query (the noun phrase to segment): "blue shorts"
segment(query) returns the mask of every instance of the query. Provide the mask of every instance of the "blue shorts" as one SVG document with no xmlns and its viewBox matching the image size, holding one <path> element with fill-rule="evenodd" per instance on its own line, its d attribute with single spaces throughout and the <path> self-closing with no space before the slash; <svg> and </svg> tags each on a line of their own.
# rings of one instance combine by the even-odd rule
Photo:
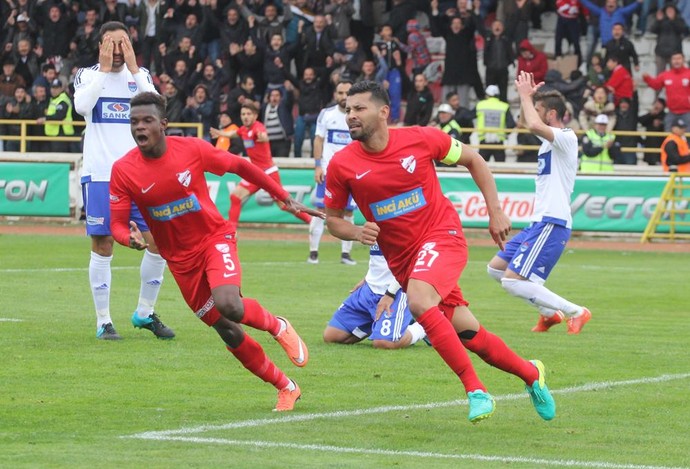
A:
<svg viewBox="0 0 690 469">
<path fill-rule="evenodd" d="M 401 289 L 398 293 L 391 307 L 391 314 L 383 313 L 378 322 L 374 322 L 376 308 L 381 296 L 374 293 L 366 282 L 362 286 L 353 292 L 341 305 L 330 320 L 328 325 L 352 334 L 360 338 L 369 337 L 370 340 L 385 340 L 395 342 L 401 339 L 412 319 L 407 303 L 407 297 Z"/>
<path fill-rule="evenodd" d="M 543 222 L 533 222 L 510 240 L 506 245 L 504 250 L 497 253 L 499 257 L 509 263 L 508 268 L 524 278 L 540 285 L 544 283 L 563 252 L 571 234 L 571 229 L 551 223 Z"/>
<path fill-rule="evenodd" d="M 314 206 L 321 209 L 325 208 L 324 200 L 325 190 L 325 182 L 317 184 L 314 192 L 312 192 L 312 202 Z M 348 202 L 345 211 L 353 211 L 358 208 L 351 195 L 348 198 Z"/>
<path fill-rule="evenodd" d="M 109 182 L 105 181 L 100 182 L 91 182 L 90 177 L 86 177 L 81 180 L 83 201 L 86 217 L 86 232 L 88 236 L 98 235 L 111 236 L 110 220 Z M 132 204 L 130 216 L 130 221 L 134 221 L 141 232 L 150 231 L 140 212 L 136 204 Z"/>
</svg>

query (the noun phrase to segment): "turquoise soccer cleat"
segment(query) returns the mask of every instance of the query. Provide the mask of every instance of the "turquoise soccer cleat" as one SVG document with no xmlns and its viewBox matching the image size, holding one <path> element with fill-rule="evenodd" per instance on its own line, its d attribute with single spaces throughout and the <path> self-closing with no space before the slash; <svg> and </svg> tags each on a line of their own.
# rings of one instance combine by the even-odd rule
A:
<svg viewBox="0 0 690 469">
<path fill-rule="evenodd" d="M 493 397 L 487 392 L 481 390 L 477 390 L 468 393 L 469 410 L 468 419 L 474 424 L 490 417 L 494 413 L 495 407 L 495 402 Z"/>
<path fill-rule="evenodd" d="M 539 377 L 531 386 L 526 386 L 526 389 L 530 396 L 532 403 L 540 417 L 545 420 L 551 420 L 555 417 L 556 411 L 556 404 L 545 382 L 545 367 L 540 360 L 530 360 L 531 363 L 538 369 Z"/>
</svg>

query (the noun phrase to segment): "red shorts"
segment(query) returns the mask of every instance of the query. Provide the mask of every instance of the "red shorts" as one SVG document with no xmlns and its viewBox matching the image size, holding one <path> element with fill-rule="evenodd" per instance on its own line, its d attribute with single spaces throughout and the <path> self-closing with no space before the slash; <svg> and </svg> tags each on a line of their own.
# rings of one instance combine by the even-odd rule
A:
<svg viewBox="0 0 690 469">
<path fill-rule="evenodd" d="M 421 244 L 415 262 L 411 263 L 404 278 L 420 280 L 433 286 L 442 299 L 439 306 L 449 319 L 451 319 L 453 309 L 457 306 L 466 306 L 470 304 L 464 299 L 458 282 L 468 260 L 468 253 L 467 244 L 462 232 L 452 235 L 445 231 L 431 232 Z"/>
<path fill-rule="evenodd" d="M 168 263 L 169 268 L 186 302 L 198 317 L 209 326 L 215 324 L 220 317 L 211 294 L 211 289 L 224 285 L 232 285 L 241 286 L 242 270 L 237 254 L 237 245 L 234 233 L 214 235 L 206 241 L 206 245 L 192 261 L 184 263 Z"/>
<path fill-rule="evenodd" d="M 282 186 L 278 168 L 277 166 L 272 166 L 264 171 L 266 175 L 273 179 L 277 183 Z M 239 182 L 239 185 L 249 191 L 250 196 L 255 193 L 262 188 L 255 184 L 253 184 L 243 179 Z"/>
</svg>

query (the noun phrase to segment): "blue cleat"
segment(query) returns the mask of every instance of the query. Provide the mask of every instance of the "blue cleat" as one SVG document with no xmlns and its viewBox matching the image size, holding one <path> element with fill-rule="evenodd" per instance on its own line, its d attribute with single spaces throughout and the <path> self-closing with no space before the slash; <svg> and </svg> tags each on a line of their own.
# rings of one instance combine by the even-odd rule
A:
<svg viewBox="0 0 690 469">
<path fill-rule="evenodd" d="M 171 339 L 175 337 L 173 330 L 164 325 L 160 320 L 158 316 L 154 313 L 145 318 L 140 318 L 135 310 L 131 319 L 132 323 L 135 328 L 141 328 L 149 330 L 159 339 Z"/>
<path fill-rule="evenodd" d="M 116 331 L 112 323 L 108 323 L 101 326 L 97 331 L 96 338 L 102 340 L 121 340 L 122 338 Z"/>
<path fill-rule="evenodd" d="M 487 392 L 481 390 L 477 390 L 468 393 L 469 412 L 468 419 L 474 424 L 490 417 L 494 413 L 495 407 L 495 402 L 493 397 Z"/>
<path fill-rule="evenodd" d="M 543 364 L 540 360 L 531 360 L 530 362 L 539 370 L 539 378 L 531 386 L 526 386 L 526 389 L 530 396 L 532 403 L 540 417 L 545 420 L 551 420 L 555 417 L 556 411 L 556 404 L 545 382 L 545 368 Z"/>
</svg>

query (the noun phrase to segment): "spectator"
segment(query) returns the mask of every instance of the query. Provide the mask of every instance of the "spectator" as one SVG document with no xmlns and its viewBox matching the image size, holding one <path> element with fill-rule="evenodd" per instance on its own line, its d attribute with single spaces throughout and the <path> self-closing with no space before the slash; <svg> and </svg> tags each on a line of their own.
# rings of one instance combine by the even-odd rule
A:
<svg viewBox="0 0 690 469">
<path fill-rule="evenodd" d="M 225 20 L 220 26 L 220 48 L 224 62 L 228 61 L 230 54 L 230 46 L 234 43 L 236 48 L 240 48 L 247 40 L 249 36 L 249 28 L 247 23 L 241 15 L 236 4 L 231 4 L 227 9 L 225 15 Z M 236 83 L 236 72 L 230 74 L 231 83 Z"/>
<path fill-rule="evenodd" d="M 497 86 L 500 92 L 500 99 L 507 102 L 508 69 L 514 62 L 514 55 L 511 41 L 504 33 L 504 26 L 501 21 L 496 20 L 492 23 L 491 32 L 486 39 L 483 58 L 486 69 L 485 74 L 485 79 L 487 84 L 493 84 Z"/>
<path fill-rule="evenodd" d="M 22 76 L 27 86 L 33 83 L 35 79 L 40 75 L 41 64 L 41 59 L 32 48 L 30 39 L 22 39 L 17 42 L 16 53 L 14 54 L 15 68 L 15 72 Z"/>
<path fill-rule="evenodd" d="M 26 91 L 25 86 L 19 86 L 15 88 L 13 97 L 5 101 L 2 110 L 2 119 L 14 120 L 25 119 L 31 119 L 33 116 L 33 108 L 31 104 L 31 96 Z M 12 136 L 21 136 L 21 126 L 18 124 L 6 124 L 3 133 Z M 19 152 L 21 143 L 20 140 L 5 140 L 4 145 L 4 150 Z"/>
<path fill-rule="evenodd" d="M 531 12 L 533 4 L 539 4 L 542 0 L 502 0 L 498 5 L 496 17 L 504 23 L 505 27 L 505 33 L 516 50 L 521 41 L 528 37 L 530 18 L 531 20 Z"/>
<path fill-rule="evenodd" d="M 567 40 L 569 47 L 573 47 L 574 52 L 578 58 L 578 67 L 582 62 L 582 56 L 580 44 L 580 5 L 579 0 L 556 0 L 556 4 L 557 22 L 555 36 L 555 57 L 562 56 L 562 43 L 564 39 Z"/>
<path fill-rule="evenodd" d="M 38 36 L 37 27 L 34 21 L 30 18 L 30 14 L 26 11 L 12 10 L 5 24 L 4 30 L 6 31 L 3 44 L 11 43 L 15 49 L 20 39 L 28 39 L 32 44 L 36 44 Z"/>
<path fill-rule="evenodd" d="M 316 121 L 321 110 L 325 106 L 325 101 L 323 88 L 313 68 L 307 67 L 304 71 L 295 93 L 298 99 L 297 120 L 296 119 L 294 142 L 294 158 L 301 158 L 305 134 L 308 133 L 311 145 L 311 156 L 313 159 L 313 149 L 316 126 Z"/>
<path fill-rule="evenodd" d="M 617 23 L 628 25 L 632 14 L 639 8 L 643 0 L 638 0 L 625 6 L 618 7 L 618 0 L 606 0 L 603 8 L 596 4 L 591 0 L 579 0 L 581 4 L 589 10 L 590 14 L 594 14 L 600 18 L 598 23 L 599 29 L 600 42 L 602 46 L 608 43 L 612 38 L 612 33 L 613 25 Z M 590 48 L 593 52 L 595 44 L 591 44 Z"/>
<path fill-rule="evenodd" d="M 663 171 L 667 173 L 671 172 L 690 173 L 690 151 L 685 133 L 687 128 L 687 122 L 682 118 L 675 118 L 671 125 L 671 133 L 663 142 L 661 148 L 661 162 Z"/>
<path fill-rule="evenodd" d="M 642 77 L 645 82 L 652 88 L 658 91 L 663 88 L 665 89 L 668 112 L 665 118 L 664 125 L 667 132 L 671 131 L 671 123 L 677 118 L 681 118 L 686 122 L 690 122 L 690 68 L 686 67 L 684 61 L 684 56 L 680 51 L 671 56 L 671 68 L 653 77 L 645 73 Z"/>
<path fill-rule="evenodd" d="M 402 95 L 402 77 L 405 73 L 402 60 L 401 50 L 398 44 L 394 39 L 393 34 L 393 29 L 389 24 L 385 24 L 380 27 L 378 38 L 374 39 L 374 44 L 378 49 L 381 57 L 386 61 L 388 72 L 386 79 L 388 93 L 390 97 L 391 104 L 390 117 L 392 123 L 398 123 L 400 118 Z"/>
<path fill-rule="evenodd" d="M 126 23 L 128 6 L 126 3 L 121 3 L 116 0 L 105 0 L 101 5 L 99 15 L 99 24 L 104 24 L 111 21 L 116 21 L 122 23 Z"/>
<path fill-rule="evenodd" d="M 361 73 L 363 63 L 367 57 L 364 51 L 360 48 L 359 43 L 355 37 L 349 36 L 344 41 L 344 53 L 335 52 L 333 58 L 336 67 L 340 67 L 340 80 L 354 81 Z"/>
<path fill-rule="evenodd" d="M 191 95 L 192 86 L 190 88 L 190 82 L 191 72 L 188 67 L 187 61 L 183 59 L 178 59 L 175 64 L 174 68 L 169 76 L 173 81 L 179 90 L 186 95 Z"/>
<path fill-rule="evenodd" d="M 386 62 L 380 55 L 373 55 L 376 57 L 378 64 L 372 59 L 367 59 L 363 62 L 361 72 L 355 81 L 357 82 L 362 81 L 374 81 L 384 86 L 385 87 L 387 73 L 388 73 Z M 378 54 L 378 49 L 376 46 L 372 46 L 373 51 Z"/>
<path fill-rule="evenodd" d="M 638 118 L 639 124 L 645 128 L 647 132 L 664 132 L 664 124 L 666 101 L 662 98 L 657 98 L 652 105 L 652 108 L 645 114 Z M 639 141 L 642 146 L 646 149 L 660 149 L 665 138 L 661 136 L 648 136 L 640 136 Z M 660 153 L 644 152 L 643 159 L 649 166 L 660 165 Z"/>
<path fill-rule="evenodd" d="M 219 59 L 218 64 L 209 63 L 205 65 L 201 62 L 198 63 L 195 71 L 189 76 L 189 88 L 193 88 L 200 84 L 204 85 L 208 89 L 209 97 L 215 103 L 215 107 L 218 108 L 223 90 L 229 83 L 228 79 L 222 68 L 222 64 Z"/>
<path fill-rule="evenodd" d="M 62 82 L 56 78 L 51 84 L 50 90 L 51 96 L 45 115 L 37 119 L 37 124 L 44 124 L 44 131 L 46 136 L 51 137 L 71 137 L 75 135 L 75 129 L 71 123 L 72 119 L 72 111 L 73 105 L 71 99 L 64 90 Z M 53 152 L 69 152 L 71 147 L 70 142 L 56 139 L 50 142 L 50 150 Z M 59 121 L 65 122 L 58 124 Z"/>
<path fill-rule="evenodd" d="M 241 109 L 244 104 L 250 101 L 258 111 L 260 104 L 256 97 L 254 92 L 255 88 L 255 83 L 253 78 L 247 75 L 242 78 L 239 85 L 231 90 L 228 96 L 228 112 L 233 122 L 241 122 Z"/>
<path fill-rule="evenodd" d="M 231 50 L 231 59 L 229 63 L 230 69 L 235 69 L 240 77 L 246 77 L 248 76 L 252 78 L 255 98 L 258 102 L 258 97 L 263 95 L 265 87 L 263 80 L 263 64 L 264 47 L 258 47 L 253 37 L 249 37 L 243 46 L 239 47 L 233 44 L 230 46 Z M 240 121 L 233 120 L 235 123 Z"/>
<path fill-rule="evenodd" d="M 289 156 L 294 134 L 294 122 L 292 114 L 292 110 L 294 102 L 294 97 L 292 91 L 292 86 L 289 82 L 285 88 L 275 88 L 268 91 L 268 101 L 264 104 L 260 115 L 268 136 L 271 154 L 276 157 L 287 157 Z"/>
<path fill-rule="evenodd" d="M 89 66 L 98 61 L 99 47 L 98 20 L 98 16 L 95 8 L 90 8 L 86 10 L 84 23 L 78 28 L 76 34 L 70 44 L 70 48 L 75 56 L 75 66 L 80 68 Z"/>
<path fill-rule="evenodd" d="M 278 33 L 273 33 L 270 39 L 270 43 L 265 49 L 263 55 L 263 81 L 266 85 L 269 91 L 276 88 L 285 88 L 288 83 L 296 83 L 297 79 L 290 73 L 290 63 L 294 54 L 295 46 L 289 46 L 284 44 L 284 40 L 282 35 Z"/>
<path fill-rule="evenodd" d="M 474 87 L 477 98 L 484 96 L 477 63 L 477 52 L 475 43 L 476 23 L 477 19 L 474 14 L 468 13 L 464 17 L 456 16 L 450 17 L 438 14 L 438 8 L 433 6 L 438 4 L 438 0 L 433 0 L 432 5 L 432 22 L 434 34 L 444 37 L 446 44 L 446 52 L 444 60 L 444 68 L 441 83 L 443 87 L 442 92 L 444 96 L 451 92 L 457 92 L 462 106 L 469 107 L 470 99 L 470 89 Z M 457 57 L 464 57 L 461 62 Z"/>
<path fill-rule="evenodd" d="M 519 43 L 517 62 L 517 68 L 516 72 L 524 71 L 532 74 L 536 84 L 544 81 L 546 73 L 548 69 L 548 63 L 546 54 L 540 51 L 533 46 L 528 39 L 524 39 Z"/>
<path fill-rule="evenodd" d="M 351 36 L 350 24 L 352 16 L 355 12 L 355 8 L 352 4 L 351 0 L 334 0 L 324 7 L 324 11 L 328 23 L 332 26 L 335 33 L 334 38 L 336 41 L 336 47 L 342 49 L 346 38 Z"/>
<path fill-rule="evenodd" d="M 582 129 L 586 131 L 594 127 L 594 122 L 596 117 L 601 114 L 606 115 L 608 121 L 606 131 L 611 132 L 616 123 L 615 106 L 608 98 L 608 93 L 605 87 L 598 86 L 584 104 L 579 114 L 579 122 Z"/>
<path fill-rule="evenodd" d="M 682 45 L 682 40 L 688 33 L 688 26 L 683 19 L 679 15 L 674 2 L 667 2 L 663 9 L 658 10 L 656 14 L 656 20 L 651 29 L 652 33 L 657 34 L 657 39 L 655 51 L 657 74 L 663 72 L 670 63 L 671 58 L 674 54 L 683 52 Z"/>
<path fill-rule="evenodd" d="M 231 121 L 231 118 L 227 112 L 221 112 L 219 115 L 219 129 L 222 133 L 233 135 L 233 137 L 229 137 L 218 134 L 216 138 L 215 147 L 228 151 L 236 155 L 241 155 L 245 150 L 241 138 L 237 134 L 239 127 Z M 211 136 L 215 135 L 214 129 L 212 127 Z"/>
<path fill-rule="evenodd" d="M 422 73 L 431 62 L 431 56 L 428 49 L 425 37 L 421 34 L 418 21 L 414 19 L 407 20 L 407 27 L 408 35 L 405 43 L 398 40 L 398 45 L 409 57 L 412 61 L 412 76 Z"/>
<path fill-rule="evenodd" d="M 316 72 L 319 79 L 325 83 L 328 78 L 328 69 L 333 66 L 333 55 L 335 52 L 332 29 L 327 27 L 327 21 L 323 15 L 315 15 L 313 24 L 304 31 L 301 37 L 301 70 L 307 67 L 312 67 Z"/>
<path fill-rule="evenodd" d="M 44 63 L 41 67 L 41 75 L 34 80 L 33 85 L 39 85 L 49 89 L 52 82 L 57 76 L 57 72 L 54 64 L 50 63 Z"/>
<path fill-rule="evenodd" d="M 418 73 L 414 75 L 414 88 L 408 96 L 407 107 L 404 118 L 404 126 L 411 126 L 416 125 L 423 126 L 428 125 L 431 119 L 434 105 L 434 100 L 433 95 L 428 86 L 428 81 L 423 73 Z"/>
<path fill-rule="evenodd" d="M 460 141 L 463 133 L 462 129 L 455 119 L 454 116 L 454 111 L 450 104 L 444 103 L 439 106 L 437 117 L 438 127 L 445 133 L 449 135 L 453 138 Z M 434 163 L 438 166 L 448 166 L 438 161 Z"/>
<path fill-rule="evenodd" d="M 475 115 L 472 110 L 462 106 L 458 93 L 452 92 L 445 95 L 446 102 L 452 107 L 454 114 L 454 120 L 459 124 L 461 128 L 473 128 L 474 124 L 473 120 Z M 463 143 L 470 144 L 470 132 L 466 132 L 461 135 L 459 140 Z"/>
<path fill-rule="evenodd" d="M 181 39 L 186 37 L 190 38 L 192 46 L 196 47 L 201 45 L 203 32 L 199 22 L 199 17 L 194 13 L 189 13 L 184 18 L 184 22 L 177 27 L 174 42 L 179 43 Z"/>
<path fill-rule="evenodd" d="M 415 18 L 416 14 L 416 6 L 412 0 L 393 0 L 388 17 L 388 24 L 390 24 L 393 30 L 393 36 L 401 42 L 405 42 L 408 37 L 409 31 L 407 27 L 408 21 Z"/>
<path fill-rule="evenodd" d="M 49 104 L 47 87 L 41 85 L 34 85 L 32 88 L 32 95 L 31 104 L 32 108 L 31 115 L 31 120 L 36 120 L 41 117 L 44 116 Z M 46 152 L 50 151 L 50 142 L 46 141 L 30 141 L 28 144 L 29 151 L 34 152 Z M 45 134 L 43 126 L 35 125 L 30 125 L 28 128 L 29 135 L 45 137 Z"/>
<path fill-rule="evenodd" d="M 477 120 L 476 125 L 479 142 L 481 145 L 488 144 L 505 144 L 507 137 L 505 130 L 515 128 L 515 122 L 510 111 L 510 105 L 499 98 L 499 88 L 495 85 L 489 85 L 486 90 L 486 98 L 478 102 L 475 112 Z M 495 162 L 505 162 L 505 149 L 482 149 L 478 151 L 487 163 L 493 157 Z M 502 130 L 495 130 L 485 131 L 486 128 L 496 128 Z"/>
<path fill-rule="evenodd" d="M 580 166 L 580 171 L 585 173 L 606 172 L 613 172 L 613 159 L 610 153 L 616 149 L 616 137 L 611 133 L 606 131 L 606 127 L 608 123 L 608 117 L 604 114 L 600 114 L 595 119 L 595 123 L 594 128 L 589 129 L 582 138 L 582 152 Z"/>
<path fill-rule="evenodd" d="M 539 148 L 541 144 L 541 140 L 534 134 L 528 131 L 529 132 L 521 132 L 517 134 L 517 145 L 530 145 L 538 147 L 534 149 L 522 149 L 516 150 L 517 163 L 534 163 L 538 162 Z M 522 115 L 521 114 L 516 125 L 517 129 L 527 129 L 526 124 Z"/>
<path fill-rule="evenodd" d="M 181 122 L 190 123 L 202 123 L 203 132 L 201 138 L 209 142 L 211 141 L 210 132 L 212 121 L 214 115 L 213 102 L 209 100 L 208 91 L 204 85 L 197 85 L 193 91 L 192 96 L 187 97 L 186 106 L 183 110 L 181 118 Z M 198 136 L 198 132 L 196 128 L 187 128 L 184 133 L 189 136 Z"/>
<path fill-rule="evenodd" d="M 602 85 L 606 82 L 607 75 L 603 59 L 600 53 L 596 52 L 591 56 L 587 74 L 587 86 L 590 88 L 594 88 L 598 86 Z"/>
<path fill-rule="evenodd" d="M 587 62 L 589 63 L 600 41 L 599 14 L 588 9 L 584 5 L 580 4 L 580 6 L 587 22 L 586 38 L 587 46 Z M 606 0 L 591 0 L 597 7 L 602 8 L 606 5 Z"/>
<path fill-rule="evenodd" d="M 182 114 L 186 104 L 186 96 L 167 75 L 161 75 L 161 81 L 162 93 L 166 98 L 166 117 L 170 124 L 182 122 Z M 183 136 L 185 131 L 181 128 L 176 128 L 169 125 L 165 133 L 168 135 Z"/>
<path fill-rule="evenodd" d="M 63 14 L 61 9 L 58 5 L 54 5 L 49 8 L 48 19 L 43 26 L 41 35 L 42 39 L 43 53 L 45 60 L 55 62 L 58 73 L 61 71 L 59 66 L 64 58 L 68 56 L 70 49 L 70 42 L 75 34 L 77 25 L 75 20 L 68 14 Z"/>
<path fill-rule="evenodd" d="M 168 50 L 166 44 L 159 44 L 159 51 L 162 57 L 165 73 L 171 75 L 179 60 L 185 60 L 188 70 L 195 70 L 196 64 L 200 61 L 196 52 L 196 48 L 193 44 L 190 36 L 184 36 L 178 40 L 176 48 L 172 50 Z"/>
<path fill-rule="evenodd" d="M 638 122 L 636 113 L 633 109 L 631 100 L 627 98 L 622 98 L 616 108 L 616 123 L 614 127 L 614 132 L 619 131 L 637 131 L 637 126 Z M 637 152 L 625 151 L 621 150 L 613 155 L 614 164 L 637 165 Z M 619 135 L 615 138 L 617 143 L 622 148 L 637 147 L 638 137 L 635 135 Z"/>
<path fill-rule="evenodd" d="M 266 4 L 264 10 L 264 16 L 254 13 L 242 2 L 240 9 L 242 16 L 247 20 L 251 35 L 258 41 L 265 43 L 270 42 L 270 38 L 275 34 L 280 34 L 284 39 L 286 35 L 285 29 L 292 19 L 292 12 L 289 7 L 284 9 L 283 15 L 279 15 L 278 9 L 276 5 L 271 3 Z"/>
<path fill-rule="evenodd" d="M 639 71 L 639 58 L 634 45 L 625 35 L 624 25 L 620 23 L 613 24 L 612 35 L 612 39 L 604 46 L 605 52 L 605 60 L 607 60 L 610 55 L 616 55 L 620 60 L 621 65 L 627 69 L 632 74 L 633 70 L 631 65 L 634 65 L 635 71 Z"/>
<path fill-rule="evenodd" d="M 4 102 L 4 99 L 13 99 L 16 88 L 21 87 L 26 87 L 26 84 L 22 76 L 15 72 L 16 67 L 14 59 L 8 55 L 3 61 L 3 66 L 2 64 L 3 71 L 2 80 L 0 84 L 0 101 Z"/>
<path fill-rule="evenodd" d="M 631 74 L 620 62 L 618 55 L 610 54 L 606 61 L 606 67 L 610 72 L 610 76 L 604 85 L 609 92 L 613 94 L 614 105 L 618 106 L 619 103 L 622 98 L 627 98 L 633 100 L 634 82 Z"/>
<path fill-rule="evenodd" d="M 159 45 L 168 41 L 167 40 L 164 23 L 167 10 L 165 7 L 163 0 L 141 0 L 136 9 L 136 16 L 138 19 L 138 29 L 139 41 L 141 49 L 140 60 L 142 66 L 158 74 L 162 74 L 163 70 Z"/>
</svg>

